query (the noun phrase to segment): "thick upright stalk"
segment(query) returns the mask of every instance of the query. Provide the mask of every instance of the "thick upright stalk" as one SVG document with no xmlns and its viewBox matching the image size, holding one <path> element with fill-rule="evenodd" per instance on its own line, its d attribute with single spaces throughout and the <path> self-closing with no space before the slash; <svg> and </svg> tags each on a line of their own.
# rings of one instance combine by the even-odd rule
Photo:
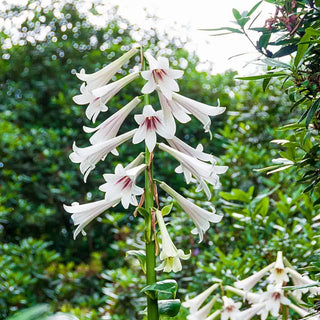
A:
<svg viewBox="0 0 320 320">
<path fill-rule="evenodd" d="M 151 154 L 146 145 L 145 152 L 145 162 L 147 166 L 147 169 L 145 173 L 145 208 L 149 214 L 149 218 L 146 218 L 145 225 L 146 256 L 146 271 L 147 285 L 150 285 L 156 282 L 156 273 L 155 269 L 156 265 L 155 244 L 154 233 L 153 228 L 154 220 L 151 209 L 154 205 L 153 190 L 153 168 Z M 155 296 L 151 297 L 147 295 L 147 320 L 158 320 L 159 318 L 157 297 Z M 145 105 L 149 105 L 149 96 L 145 94 L 144 101 Z M 143 68 L 145 70 L 145 62 Z"/>
</svg>

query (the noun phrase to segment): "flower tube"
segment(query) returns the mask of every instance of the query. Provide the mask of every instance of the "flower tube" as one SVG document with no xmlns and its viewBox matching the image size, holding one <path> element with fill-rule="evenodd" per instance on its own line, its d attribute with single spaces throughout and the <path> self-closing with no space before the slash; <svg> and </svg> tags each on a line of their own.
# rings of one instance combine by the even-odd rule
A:
<svg viewBox="0 0 320 320">
<path fill-rule="evenodd" d="M 206 299 L 210 296 L 210 294 L 218 288 L 220 284 L 219 283 L 215 283 L 212 285 L 207 289 L 198 295 L 191 299 L 188 299 L 184 302 L 182 304 L 183 307 L 188 308 L 191 314 L 197 312 Z"/>
<path fill-rule="evenodd" d="M 215 210 L 212 206 L 212 212 L 206 210 L 196 205 L 182 196 L 173 189 L 166 184 L 165 182 L 160 183 L 160 187 L 165 191 L 172 197 L 173 197 L 182 208 L 190 217 L 193 221 L 196 226 L 196 229 L 192 230 L 192 234 L 199 234 L 199 238 L 200 238 L 199 242 L 202 242 L 203 238 L 203 234 L 208 230 L 210 226 L 209 222 L 217 223 L 220 222 L 223 216 L 215 214 Z"/>
<path fill-rule="evenodd" d="M 115 149 L 121 144 L 130 139 L 134 134 L 137 129 L 135 129 L 102 143 L 97 144 L 89 147 L 81 148 L 77 147 L 74 142 L 73 148 L 73 152 L 69 156 L 72 162 L 76 163 L 80 163 L 80 171 L 84 175 L 84 179 L 85 183 L 90 172 L 95 168 L 95 166 L 100 160 L 104 160 L 107 155 Z"/>
<path fill-rule="evenodd" d="M 108 209 L 116 205 L 120 202 L 120 198 L 115 198 L 109 201 L 102 200 L 90 203 L 80 205 L 79 203 L 75 202 L 70 206 L 64 205 L 63 206 L 66 212 L 72 213 L 71 217 L 74 223 L 74 225 L 78 225 L 74 233 L 74 240 L 81 231 L 83 235 L 87 235 L 86 234 L 83 229 L 94 219 L 102 213 Z"/>
<path fill-rule="evenodd" d="M 151 54 L 147 52 L 145 56 L 149 64 L 150 70 L 142 71 L 141 75 L 147 82 L 141 91 L 145 94 L 148 94 L 152 92 L 158 87 L 167 99 L 171 100 L 172 96 L 172 92 L 179 91 L 179 87 L 175 79 L 181 78 L 184 72 L 181 70 L 174 70 L 169 68 L 169 60 L 164 57 L 160 57 L 156 60 Z"/>
<path fill-rule="evenodd" d="M 95 132 L 89 140 L 92 145 L 94 145 L 109 140 L 117 135 L 121 125 L 129 114 L 141 101 L 138 97 L 136 97 L 126 105 L 103 122 L 98 126 L 94 128 L 91 128 L 84 126 L 83 129 L 86 133 L 90 133 Z"/>
<path fill-rule="evenodd" d="M 156 210 L 156 215 L 161 234 L 162 240 L 162 249 L 160 255 L 160 259 L 164 261 L 154 270 L 160 271 L 161 269 L 165 272 L 172 272 L 170 271 L 176 272 L 181 271 L 182 267 L 180 259 L 185 260 L 189 259 L 191 255 L 191 250 L 189 254 L 184 254 L 183 250 L 176 248 L 171 239 L 166 227 L 161 211 Z"/>
</svg>

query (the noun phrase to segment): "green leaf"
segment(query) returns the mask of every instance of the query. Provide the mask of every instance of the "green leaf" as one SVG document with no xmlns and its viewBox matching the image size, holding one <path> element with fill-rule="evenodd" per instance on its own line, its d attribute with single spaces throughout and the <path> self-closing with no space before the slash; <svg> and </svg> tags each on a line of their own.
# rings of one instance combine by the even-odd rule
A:
<svg viewBox="0 0 320 320">
<path fill-rule="evenodd" d="M 235 78 L 237 79 L 242 80 L 256 80 L 269 78 L 285 76 L 288 75 L 285 73 L 272 73 L 268 74 L 254 76 L 240 77 Z"/>
<path fill-rule="evenodd" d="M 290 54 L 296 51 L 297 49 L 297 45 L 288 45 L 283 47 L 278 51 L 272 55 L 272 58 L 277 58 L 285 56 Z"/>
<path fill-rule="evenodd" d="M 294 65 L 297 67 L 302 59 L 307 50 L 309 46 L 309 44 L 307 43 L 310 39 L 311 35 L 306 29 L 306 32 L 302 38 L 301 38 L 300 42 L 303 42 L 303 44 L 299 43 L 297 48 L 297 52 L 294 61 Z"/>
<path fill-rule="evenodd" d="M 164 207 L 163 207 L 161 211 L 163 216 L 167 215 L 171 212 L 173 205 L 173 203 L 170 203 L 170 204 Z"/>
<path fill-rule="evenodd" d="M 208 29 L 200 29 L 203 31 L 220 31 L 224 30 L 229 31 L 233 33 L 238 33 L 242 34 L 244 33 L 240 30 L 235 28 L 227 27 L 220 27 L 222 28 Z"/>
<path fill-rule="evenodd" d="M 260 60 L 267 65 L 273 67 L 278 67 L 288 69 L 290 68 L 290 65 L 286 63 L 278 61 L 278 60 L 270 58 L 267 58 Z"/>
<path fill-rule="evenodd" d="M 271 79 L 272 78 L 267 78 L 263 80 L 262 87 L 264 92 L 266 92 L 266 91 L 268 87 L 269 82 L 270 84 Z"/>
<path fill-rule="evenodd" d="M 306 117 L 306 126 L 307 128 L 310 123 L 315 113 L 318 109 L 320 105 L 320 98 L 318 98 L 310 107 L 308 110 Z"/>
<path fill-rule="evenodd" d="M 140 264 L 142 270 L 146 275 L 146 255 L 144 251 L 142 250 L 129 250 L 128 252 L 127 250 L 126 256 L 130 256 L 129 255 L 133 256 L 137 258 Z"/>
<path fill-rule="evenodd" d="M 143 207 L 139 207 L 138 210 L 138 211 L 144 218 L 149 217 L 149 214 L 147 210 Z"/>
<path fill-rule="evenodd" d="M 44 319 L 42 318 L 46 315 L 50 308 L 48 304 L 41 304 L 36 306 L 20 311 L 11 317 L 6 320 L 35 320 Z"/>
<path fill-rule="evenodd" d="M 233 8 L 232 11 L 234 16 L 237 21 L 242 18 L 242 17 L 240 13 L 237 9 Z"/>
<path fill-rule="evenodd" d="M 267 215 L 269 207 L 269 198 L 267 197 L 265 197 L 255 206 L 254 211 L 254 215 L 255 217 L 258 213 L 259 214 L 263 217 L 265 217 Z"/>
<path fill-rule="evenodd" d="M 263 1 L 260 1 L 254 5 L 250 11 L 249 10 L 248 16 L 251 16 L 254 12 L 260 5 L 262 2 Z"/>
<path fill-rule="evenodd" d="M 175 317 L 179 312 L 181 305 L 181 301 L 178 299 L 173 299 L 169 300 L 159 300 L 158 302 L 159 312 L 162 316 L 163 315 L 170 317 Z"/>
<path fill-rule="evenodd" d="M 169 280 L 160 281 L 153 284 L 147 286 L 140 291 L 144 293 L 147 295 L 151 296 L 153 292 L 154 293 L 161 293 L 170 294 L 170 297 L 175 298 L 178 286 L 176 281 L 172 279 L 167 279 Z"/>
<path fill-rule="evenodd" d="M 261 35 L 258 41 L 259 46 L 262 48 L 266 48 L 268 46 L 271 34 L 269 33 L 265 33 Z"/>
</svg>

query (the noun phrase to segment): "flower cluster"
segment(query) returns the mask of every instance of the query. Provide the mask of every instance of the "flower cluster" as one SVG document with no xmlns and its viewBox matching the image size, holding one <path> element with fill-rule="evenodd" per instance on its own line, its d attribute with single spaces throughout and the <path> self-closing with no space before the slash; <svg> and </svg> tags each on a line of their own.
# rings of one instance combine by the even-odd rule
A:
<svg viewBox="0 0 320 320">
<path fill-rule="evenodd" d="M 261 320 L 267 319 L 269 314 L 275 317 L 279 316 L 281 306 L 286 306 L 294 311 L 303 317 L 315 312 L 296 305 L 293 301 L 299 304 L 304 304 L 302 300 L 302 294 L 307 293 L 311 296 L 320 295 L 320 288 L 318 283 L 310 279 L 308 276 L 299 274 L 288 262 L 283 260 L 282 253 L 280 250 L 277 254 L 277 260 L 254 274 L 243 280 L 235 282 L 234 287 L 227 285 L 224 289 L 241 297 L 248 302 L 252 306 L 244 310 L 240 310 L 242 303 L 236 302 L 228 296 L 222 296 L 222 308 L 214 311 L 210 316 L 209 314 L 214 304 L 212 301 L 218 301 L 217 295 L 212 298 L 205 306 L 201 307 L 213 291 L 219 287 L 219 284 L 214 284 L 206 290 L 194 298 L 186 301 L 182 305 L 190 310 L 190 314 L 187 319 L 190 320 L 210 320 L 218 318 L 219 314 L 221 320 L 250 320 L 254 315 L 259 315 Z M 267 286 L 265 291 L 252 292 L 251 289 L 255 287 L 262 278 L 269 273 L 266 283 L 264 282 Z M 291 279 L 293 286 L 291 290 L 285 291 L 283 287 L 288 285 Z M 314 315 L 307 319 L 320 320 L 320 315 Z"/>
<path fill-rule="evenodd" d="M 176 120 L 181 123 L 190 122 L 192 115 L 202 123 L 205 131 L 210 133 L 211 116 L 219 115 L 225 111 L 225 107 L 215 106 L 209 106 L 178 94 L 179 88 L 176 80 L 182 77 L 184 71 L 171 69 L 167 58 L 161 57 L 156 59 L 148 52 L 144 53 L 150 69 L 132 73 L 114 82 L 110 81 L 126 61 L 139 52 L 138 48 L 133 48 L 121 57 L 100 70 L 92 74 L 87 74 L 83 69 L 75 75 L 84 82 L 80 88 L 81 94 L 74 97 L 74 102 L 80 105 L 87 105 L 86 112 L 87 118 L 95 123 L 100 113 L 108 111 L 109 101 L 125 86 L 140 76 L 147 81 L 140 91 L 146 95 L 156 91 L 159 98 L 161 109 L 156 111 L 153 106 L 147 103 L 142 108 L 142 113 L 135 113 L 134 118 L 138 127 L 124 133 L 118 134 L 122 125 L 131 112 L 136 111 L 137 107 L 143 101 L 137 96 L 115 113 L 95 127 L 82 127 L 86 133 L 94 133 L 89 140 L 91 145 L 81 148 L 74 143 L 70 158 L 72 162 L 80 164 L 80 169 L 86 183 L 89 175 L 99 161 L 103 160 L 111 153 L 118 156 L 117 147 L 131 139 L 133 144 L 138 144 L 144 140 L 148 153 L 153 153 L 160 136 L 165 140 L 159 144 L 159 149 L 166 152 L 178 161 L 179 165 L 175 171 L 183 174 L 187 183 L 193 182 L 197 183 L 197 191 L 203 190 L 210 200 L 211 194 L 208 184 L 215 188 L 220 188 L 219 176 L 227 170 L 226 166 L 217 165 L 218 158 L 204 152 L 202 145 L 193 148 L 175 136 L 176 132 Z M 121 203 L 126 210 L 130 205 L 138 206 L 137 196 L 143 196 L 144 189 L 136 185 L 136 181 L 139 175 L 148 168 L 148 164 L 144 160 L 144 155 L 140 154 L 136 159 L 125 167 L 121 164 L 117 165 L 114 173 L 107 173 L 103 176 L 106 182 L 98 188 L 106 194 L 103 200 L 85 204 L 74 203 L 70 206 L 64 205 L 64 209 L 71 214 L 74 224 L 78 226 L 75 231 L 74 238 L 81 232 L 85 234 L 84 229 L 92 220 L 108 209 Z M 170 195 L 192 219 L 196 227 L 192 232 L 198 234 L 201 242 L 212 221 L 217 224 L 223 217 L 216 214 L 214 208 L 210 211 L 200 208 L 190 200 L 182 196 L 162 181 L 159 186 Z M 191 254 L 184 254 L 182 250 L 177 249 L 170 238 L 161 211 L 156 210 L 156 216 L 162 240 L 162 250 L 160 254 L 161 264 L 157 269 L 167 272 L 181 270 L 180 259 L 188 259 Z"/>
</svg>

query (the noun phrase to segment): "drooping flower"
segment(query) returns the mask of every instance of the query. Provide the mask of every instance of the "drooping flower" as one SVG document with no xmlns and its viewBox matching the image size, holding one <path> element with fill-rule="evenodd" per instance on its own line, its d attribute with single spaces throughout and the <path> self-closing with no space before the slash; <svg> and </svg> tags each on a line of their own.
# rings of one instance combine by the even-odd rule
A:
<svg viewBox="0 0 320 320">
<path fill-rule="evenodd" d="M 106 193 L 105 198 L 106 200 L 110 200 L 116 196 L 121 198 L 121 203 L 126 210 L 130 204 L 137 206 L 138 205 L 137 201 L 136 196 L 143 194 L 144 190 L 135 184 L 137 178 L 141 172 L 145 170 L 146 166 L 145 164 L 140 164 L 139 166 L 128 169 L 127 168 L 123 168 L 122 164 L 118 164 L 115 169 L 115 174 L 104 174 L 103 176 L 106 181 L 106 183 L 100 186 L 98 189 Z"/>
<path fill-rule="evenodd" d="M 163 137 L 168 139 L 172 139 L 175 133 L 175 127 L 171 126 L 164 121 L 163 112 L 154 110 L 151 105 L 146 105 L 143 110 L 143 114 L 135 115 L 135 119 L 139 126 L 133 138 L 133 143 L 135 144 L 139 143 L 144 140 L 146 144 L 149 151 L 152 152 L 156 144 L 157 138 L 157 134 Z"/>
<path fill-rule="evenodd" d="M 156 215 L 161 234 L 162 242 L 162 247 L 160 255 L 160 259 L 163 261 L 155 270 L 159 271 L 162 270 L 165 272 L 172 272 L 170 271 L 176 272 L 181 271 L 182 267 L 180 259 L 185 260 L 189 259 L 191 255 L 191 251 L 189 254 L 184 254 L 183 250 L 176 248 L 171 239 L 166 227 L 161 211 L 156 210 Z"/>
<path fill-rule="evenodd" d="M 117 135 L 121 125 L 129 114 L 141 101 L 137 96 L 135 98 L 110 117 L 103 122 L 98 126 L 94 128 L 90 128 L 85 126 L 83 128 L 86 133 L 90 133 L 95 132 L 89 140 L 92 145 L 107 141 L 113 138 Z"/>
<path fill-rule="evenodd" d="M 74 102 L 81 105 L 89 104 L 86 111 L 86 115 L 89 120 L 95 121 L 100 112 L 104 112 L 108 110 L 106 103 L 115 95 L 125 86 L 139 76 L 139 72 L 134 72 L 124 77 L 119 80 L 101 87 L 91 90 L 86 87 L 87 86 L 82 85 L 80 89 L 82 95 L 78 95 L 73 98 Z"/>
<path fill-rule="evenodd" d="M 160 183 L 160 187 L 165 191 L 172 197 L 173 197 L 182 208 L 190 217 L 193 221 L 196 226 L 196 228 L 192 230 L 192 234 L 199 234 L 200 242 L 203 240 L 203 234 L 208 230 L 210 226 L 209 222 L 217 223 L 220 222 L 223 216 L 215 214 L 215 210 L 212 206 L 212 212 L 206 210 L 196 205 L 182 196 L 173 189 L 166 184 L 165 182 Z"/>
<path fill-rule="evenodd" d="M 80 69 L 80 73 L 76 73 L 76 76 L 81 80 L 87 83 L 86 88 L 92 90 L 107 84 L 111 79 L 119 70 L 125 62 L 126 62 L 139 51 L 138 48 L 132 48 L 116 60 L 112 62 L 102 69 L 94 73 L 90 74 L 86 74 L 84 69 Z"/>
<path fill-rule="evenodd" d="M 260 304 L 255 305 L 245 310 L 239 312 L 237 318 L 235 319 L 240 320 L 249 320 L 253 317 L 264 307 L 264 303 L 260 303 Z"/>
<path fill-rule="evenodd" d="M 225 290 L 232 292 L 242 297 L 247 300 L 251 303 L 258 303 L 260 300 L 260 294 L 246 291 L 241 290 L 228 285 L 225 288 Z"/>
<path fill-rule="evenodd" d="M 185 109 L 175 101 L 174 100 L 170 100 L 164 96 L 162 92 L 158 89 L 157 92 L 158 94 L 161 107 L 164 113 L 168 117 L 173 117 L 177 119 L 180 123 L 185 123 L 189 122 L 192 118 L 187 114 L 191 113 Z"/>
<path fill-rule="evenodd" d="M 181 152 L 197 159 L 215 164 L 217 162 L 218 158 L 210 154 L 203 152 L 203 148 L 202 144 L 197 144 L 199 145 L 195 148 L 192 147 L 187 144 L 180 139 L 175 136 L 171 139 L 167 139 L 168 144 L 173 148 Z"/>
<path fill-rule="evenodd" d="M 205 132 L 209 132 L 211 136 L 211 134 L 210 130 L 211 120 L 209 116 L 216 116 L 224 112 L 226 108 L 225 107 L 215 106 L 210 106 L 183 96 L 173 92 L 172 96 L 172 100 L 178 104 L 183 108 L 193 115 L 195 117 L 203 124 Z"/>
<path fill-rule="evenodd" d="M 248 291 L 252 289 L 264 275 L 274 267 L 275 263 L 274 262 L 272 263 L 261 270 L 252 275 L 247 278 L 240 281 L 235 282 L 235 287 L 238 288 L 242 289 L 247 292 Z"/>
<path fill-rule="evenodd" d="M 203 320 L 213 320 L 215 319 L 221 314 L 222 310 L 216 310 L 215 312 L 210 315 L 206 318 Z"/>
<path fill-rule="evenodd" d="M 319 283 L 315 281 L 310 279 L 308 276 L 304 276 L 299 273 L 291 268 L 286 268 L 287 271 L 290 275 L 292 279 L 294 286 L 298 286 L 305 287 L 307 288 L 297 289 L 293 293 L 300 298 L 302 293 L 305 293 L 309 291 L 311 293 L 310 296 L 320 295 L 320 288 Z M 311 287 L 306 287 L 306 286 L 310 286 Z"/>
<path fill-rule="evenodd" d="M 200 309 L 193 313 L 190 313 L 187 317 L 188 320 L 196 320 L 205 319 L 208 315 L 213 306 L 216 302 L 218 299 L 219 295 L 216 295 L 204 306 Z"/>
<path fill-rule="evenodd" d="M 283 252 L 279 251 L 277 253 L 277 258 L 274 266 L 271 270 L 271 273 L 268 279 L 269 281 L 274 283 L 276 285 L 282 287 L 282 286 L 284 282 L 288 282 L 289 280 L 286 270 L 285 266 L 284 268 L 282 253 Z"/>
<path fill-rule="evenodd" d="M 158 87 L 167 99 L 171 100 L 172 96 L 172 92 L 179 91 L 179 87 L 175 79 L 181 78 L 184 72 L 181 70 L 174 70 L 169 68 L 169 60 L 164 57 L 160 57 L 156 60 L 150 53 L 146 52 L 145 56 L 149 64 L 150 70 L 142 71 L 141 74 L 144 79 L 148 81 L 141 90 L 143 94 L 148 94 L 154 91 Z"/>
<path fill-rule="evenodd" d="M 59 312 L 55 314 L 47 317 L 43 320 L 79 320 L 78 318 L 73 315 L 65 313 Z"/>
<path fill-rule="evenodd" d="M 225 173 L 228 168 L 227 166 L 220 166 L 213 164 L 209 164 L 195 158 L 189 155 L 179 151 L 164 144 L 160 142 L 159 147 L 160 149 L 165 151 L 173 156 L 176 160 L 180 162 L 180 166 L 177 167 L 175 171 L 178 173 L 184 173 L 184 176 L 187 183 L 191 183 L 191 178 L 193 177 L 197 180 L 198 184 L 197 191 L 204 190 L 209 200 L 211 197 L 211 193 L 206 183 L 207 182 L 211 184 L 215 188 L 220 188 L 219 174 Z"/>
<path fill-rule="evenodd" d="M 74 225 L 78 225 L 74 233 L 74 240 L 81 231 L 84 236 L 86 234 L 83 229 L 94 219 L 102 213 L 108 209 L 116 205 L 120 202 L 120 198 L 118 197 L 109 201 L 105 200 L 106 199 L 90 203 L 80 205 L 79 203 L 75 202 L 71 206 L 63 205 L 65 212 L 72 213 L 71 217 L 74 223 Z"/>
<path fill-rule="evenodd" d="M 85 183 L 89 174 L 95 167 L 96 163 L 100 161 L 100 160 L 104 160 L 106 156 L 120 145 L 131 138 L 132 138 L 137 129 L 135 129 L 121 135 L 104 142 L 91 146 L 83 148 L 78 148 L 74 142 L 73 147 L 73 152 L 69 156 L 72 162 L 76 163 L 80 163 L 80 170 L 84 177 Z"/>
<path fill-rule="evenodd" d="M 320 320 L 320 315 L 315 310 L 311 309 L 307 310 L 303 308 L 297 306 L 291 303 L 287 306 L 290 308 L 300 315 L 303 319 L 310 320 Z"/>
<path fill-rule="evenodd" d="M 272 316 L 277 317 L 275 316 L 279 316 L 280 304 L 286 305 L 290 305 L 290 300 L 284 296 L 283 291 L 280 287 L 276 286 L 274 286 L 270 284 L 267 288 L 267 291 L 262 293 L 260 303 L 264 303 L 264 305 L 262 309 L 256 313 L 261 316 L 261 320 L 263 320 L 267 319 L 268 313 L 270 312 Z"/>
<path fill-rule="evenodd" d="M 238 317 L 240 310 L 239 310 L 242 304 L 240 303 L 242 302 L 236 302 L 231 298 L 229 298 L 225 296 L 222 297 L 223 303 L 223 310 L 221 313 L 221 320 L 228 320 L 228 319 L 232 320 L 236 320 L 240 319 Z"/>
<path fill-rule="evenodd" d="M 188 299 L 184 302 L 182 304 L 183 307 L 188 308 L 191 314 L 197 312 L 201 306 L 210 295 L 210 294 L 218 288 L 220 284 L 219 283 L 215 283 L 212 285 L 207 289 L 198 295 L 191 299 Z"/>
<path fill-rule="evenodd" d="M 80 86 L 80 90 L 81 94 L 73 97 L 73 101 L 77 104 L 82 105 L 88 104 L 88 105 L 85 112 L 88 119 L 93 121 L 94 124 L 96 120 L 96 119 L 100 112 L 104 112 L 108 110 L 108 107 L 104 105 L 103 100 L 95 97 L 90 90 L 86 87 L 84 83 Z"/>
</svg>

